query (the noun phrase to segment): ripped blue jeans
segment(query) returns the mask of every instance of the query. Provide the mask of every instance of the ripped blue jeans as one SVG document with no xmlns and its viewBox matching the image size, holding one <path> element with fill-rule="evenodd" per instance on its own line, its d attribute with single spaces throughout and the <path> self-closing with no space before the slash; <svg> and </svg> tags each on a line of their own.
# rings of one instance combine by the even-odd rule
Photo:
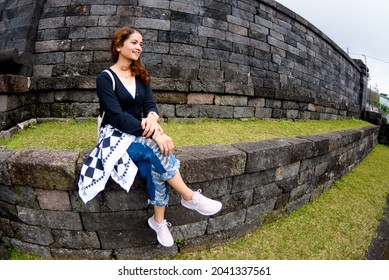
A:
<svg viewBox="0 0 389 280">
<path fill-rule="evenodd" d="M 127 152 L 132 160 L 138 168 L 138 171 L 141 178 L 146 181 L 147 189 L 149 196 L 149 204 L 159 206 L 168 206 L 169 194 L 170 187 L 166 181 L 173 178 L 175 176 L 179 169 L 180 164 L 173 154 L 166 156 L 162 154 L 156 142 L 145 138 L 146 137 L 136 137 L 127 150 Z"/>
</svg>

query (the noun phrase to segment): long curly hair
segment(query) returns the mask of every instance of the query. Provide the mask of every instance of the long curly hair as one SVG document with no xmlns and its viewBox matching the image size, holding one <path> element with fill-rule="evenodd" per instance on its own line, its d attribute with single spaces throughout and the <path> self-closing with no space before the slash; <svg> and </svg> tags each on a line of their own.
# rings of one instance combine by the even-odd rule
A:
<svg viewBox="0 0 389 280">
<path fill-rule="evenodd" d="M 119 53 L 116 49 L 122 47 L 125 41 L 129 38 L 131 34 L 138 33 L 142 35 L 142 33 L 138 30 L 133 28 L 127 27 L 122 27 L 117 30 L 114 34 L 111 43 L 111 55 L 113 62 L 117 62 L 119 57 Z M 148 84 L 150 81 L 150 77 L 148 72 L 145 67 L 141 62 L 139 58 L 138 60 L 134 61 L 130 64 L 130 69 L 132 73 L 136 76 L 140 78 L 140 79 L 144 84 Z"/>
</svg>

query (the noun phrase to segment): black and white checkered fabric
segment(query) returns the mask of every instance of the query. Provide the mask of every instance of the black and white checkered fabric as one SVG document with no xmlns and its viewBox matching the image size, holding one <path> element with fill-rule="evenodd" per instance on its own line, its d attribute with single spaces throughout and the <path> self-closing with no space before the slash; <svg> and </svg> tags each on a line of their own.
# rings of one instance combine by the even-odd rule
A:
<svg viewBox="0 0 389 280">
<path fill-rule="evenodd" d="M 100 130 L 99 138 L 97 146 L 94 148 L 85 161 L 82 167 L 78 184 L 80 198 L 86 203 L 95 197 L 99 192 L 103 190 L 110 176 L 125 190 L 129 191 L 131 187 L 138 169 L 127 153 L 127 149 L 134 139 L 135 137 L 126 133 L 121 132 L 110 125 L 107 125 Z"/>
</svg>

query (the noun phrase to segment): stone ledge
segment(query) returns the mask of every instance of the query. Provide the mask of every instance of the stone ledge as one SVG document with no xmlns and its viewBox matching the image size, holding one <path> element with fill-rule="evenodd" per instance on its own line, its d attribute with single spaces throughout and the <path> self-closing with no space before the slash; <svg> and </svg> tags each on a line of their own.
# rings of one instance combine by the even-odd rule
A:
<svg viewBox="0 0 389 280">
<path fill-rule="evenodd" d="M 213 247 L 253 231 L 264 222 L 274 221 L 308 203 L 328 188 L 333 181 L 351 170 L 364 158 L 377 143 L 379 127 L 374 126 L 320 135 L 283 138 L 250 143 L 183 147 L 178 148 L 176 154 L 182 165 L 181 171 L 184 179 L 193 190 L 201 188 L 207 196 L 222 201 L 224 208 L 217 214 L 210 217 L 200 215 L 181 206 L 179 194 L 172 190 L 169 206 L 166 210 L 166 217 L 174 225 L 171 229 L 176 245 L 168 249 L 156 244 L 155 233 L 145 224 L 151 213 L 147 201 L 147 193 L 142 181 L 136 181 L 128 194 L 111 181 L 107 184 L 106 189 L 85 205 L 78 196 L 76 181 L 80 167 L 87 152 L 50 150 L 44 149 L 0 150 L 0 172 L 5 175 L 0 184 L 0 230 L 2 242 L 22 252 L 37 254 L 45 258 L 76 259 L 147 259 L 177 255 L 179 251 L 185 252 Z"/>
<path fill-rule="evenodd" d="M 68 190 L 75 190 L 76 174 L 76 163 L 79 156 L 79 151 L 69 151 L 45 149 L 24 149 L 15 151 L 8 159 L 10 177 L 14 185 L 22 185 L 45 189 Z"/>
</svg>

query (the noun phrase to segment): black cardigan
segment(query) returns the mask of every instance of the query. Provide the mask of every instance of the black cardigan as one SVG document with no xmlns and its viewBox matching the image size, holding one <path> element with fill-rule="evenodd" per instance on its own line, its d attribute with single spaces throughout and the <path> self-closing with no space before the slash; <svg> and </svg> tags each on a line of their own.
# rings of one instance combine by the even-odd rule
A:
<svg viewBox="0 0 389 280">
<path fill-rule="evenodd" d="M 136 88 L 135 99 L 132 96 L 124 86 L 116 74 L 111 69 L 107 69 L 112 73 L 115 80 L 115 93 L 113 90 L 112 80 L 108 73 L 102 72 L 97 75 L 96 80 L 97 95 L 99 99 L 100 105 L 105 112 L 105 115 L 102 123 L 102 127 L 109 124 L 123 132 L 136 136 L 141 136 L 143 132 L 141 125 L 142 116 L 146 117 L 148 113 L 153 111 L 158 114 L 158 110 L 154 100 L 150 84 L 146 85 L 142 83 L 140 79 L 136 76 Z"/>
</svg>

